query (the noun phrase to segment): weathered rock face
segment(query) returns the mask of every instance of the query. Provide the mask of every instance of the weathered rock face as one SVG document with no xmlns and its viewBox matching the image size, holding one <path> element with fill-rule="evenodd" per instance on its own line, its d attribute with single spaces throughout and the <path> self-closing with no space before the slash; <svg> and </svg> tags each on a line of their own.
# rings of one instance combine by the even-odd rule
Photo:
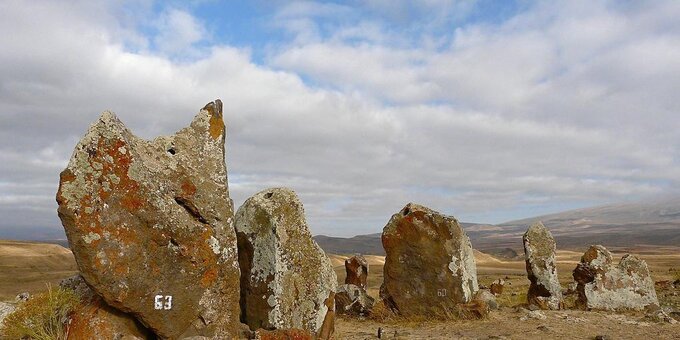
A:
<svg viewBox="0 0 680 340">
<path fill-rule="evenodd" d="M 12 304 L 3 302 L 0 302 L 0 328 L 2 328 L 3 324 L 3 320 L 10 314 L 14 312 L 16 308 L 16 306 Z"/>
<path fill-rule="evenodd" d="M 150 142 L 135 137 L 112 112 L 104 112 L 77 145 L 67 168 L 62 172 L 57 198 L 59 214 L 83 278 L 108 304 L 124 312 L 133 314 L 146 326 L 163 338 L 177 338 L 196 335 L 220 338 L 237 336 L 239 328 L 239 273 L 235 232 L 233 228 L 233 205 L 228 193 L 224 151 L 225 127 L 222 118 L 222 103 L 218 100 L 205 106 L 189 126 L 170 136 L 159 137 Z"/>
<path fill-rule="evenodd" d="M 499 308 L 498 303 L 496 299 L 496 295 L 491 292 L 490 290 L 484 289 L 480 289 L 475 295 L 472 300 L 479 300 L 484 301 L 491 311 L 492 310 L 496 310 Z"/>
<path fill-rule="evenodd" d="M 633 255 L 624 255 L 618 265 L 614 267 L 611 253 L 604 247 L 600 245 L 590 246 L 573 272 L 573 276 L 577 284 L 577 306 L 586 309 L 596 309 L 611 310 L 628 309 L 641 310 L 648 306 L 659 304 L 654 286 L 646 262 Z"/>
<path fill-rule="evenodd" d="M 360 316 L 364 316 L 369 314 L 375 302 L 374 298 L 370 297 L 363 288 L 352 284 L 339 285 L 335 298 L 336 313 Z"/>
<path fill-rule="evenodd" d="M 61 287 L 68 288 L 74 291 L 79 296 L 81 303 L 72 314 L 69 321 L 69 326 L 68 339 L 76 340 L 81 339 L 103 340 L 114 339 L 155 339 L 155 337 L 149 330 L 145 328 L 132 316 L 119 311 L 109 306 L 97 295 L 90 289 L 80 275 L 63 280 L 60 284 Z"/>
<path fill-rule="evenodd" d="M 369 267 L 368 263 L 365 258 L 361 255 L 355 255 L 345 261 L 346 276 L 345 280 L 345 284 L 350 284 L 366 289 L 367 285 L 367 280 Z"/>
<path fill-rule="evenodd" d="M 323 338 L 329 337 L 333 330 L 334 318 L 334 296 L 337 284 L 337 278 L 329 259 L 322 250 L 313 240 L 306 223 L 303 206 L 293 191 L 285 188 L 273 188 L 258 193 L 247 200 L 237 211 L 235 225 L 238 237 L 239 259 L 241 270 L 241 299 L 242 319 L 253 330 L 260 328 L 269 329 L 282 329 L 297 328 L 309 330 Z"/>
<path fill-rule="evenodd" d="M 537 222 L 529 227 L 523 237 L 527 275 L 530 281 L 530 285 L 527 296 L 529 304 L 533 304 L 542 309 L 549 309 L 556 310 L 563 308 L 563 301 L 561 287 L 558 279 L 557 270 L 555 263 L 556 249 L 556 243 L 551 233 L 541 222 Z"/>
<path fill-rule="evenodd" d="M 470 302 L 478 287 L 475 261 L 469 239 L 455 218 L 443 215 L 420 205 L 409 203 L 399 212 L 393 215 L 383 230 L 382 243 L 386 253 L 384 269 L 384 280 L 379 294 L 389 308 L 403 315 L 424 315 L 444 318 L 454 314 L 457 304 Z"/>
</svg>

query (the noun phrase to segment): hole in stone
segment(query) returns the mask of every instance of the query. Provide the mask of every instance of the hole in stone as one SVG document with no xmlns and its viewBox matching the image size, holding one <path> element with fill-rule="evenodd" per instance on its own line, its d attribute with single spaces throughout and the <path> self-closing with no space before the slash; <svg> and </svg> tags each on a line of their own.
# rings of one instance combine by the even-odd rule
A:
<svg viewBox="0 0 680 340">
<path fill-rule="evenodd" d="M 172 155 L 175 155 L 176 154 L 176 150 L 173 148 L 171 148 L 167 150 L 168 153 Z"/>
<path fill-rule="evenodd" d="M 410 213 L 410 209 L 411 208 L 407 207 L 405 208 L 404 208 L 402 212 L 403 216 L 405 216 L 409 214 Z"/>
<path fill-rule="evenodd" d="M 268 199 L 272 197 L 273 195 L 273 193 L 271 192 L 269 192 L 265 194 L 264 197 Z"/>
<path fill-rule="evenodd" d="M 171 238 L 170 241 L 171 244 L 176 247 L 179 247 L 179 245 L 176 241 L 175 239 Z"/>
</svg>

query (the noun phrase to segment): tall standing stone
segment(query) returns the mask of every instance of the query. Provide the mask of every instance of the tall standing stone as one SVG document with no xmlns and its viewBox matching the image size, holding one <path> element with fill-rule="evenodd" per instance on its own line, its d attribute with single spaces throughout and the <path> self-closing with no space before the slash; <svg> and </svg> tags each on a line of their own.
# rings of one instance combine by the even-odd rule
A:
<svg viewBox="0 0 680 340">
<path fill-rule="evenodd" d="M 228 193 L 224 148 L 225 130 L 222 115 L 222 103 L 218 100 L 205 106 L 195 117 L 191 125 L 170 136 L 159 137 L 149 142 L 133 135 L 112 112 L 104 112 L 77 145 L 66 169 L 61 173 L 59 190 L 57 194 L 58 212 L 80 271 L 85 280 L 109 305 L 137 317 L 144 325 L 163 338 L 179 338 L 196 335 L 217 338 L 230 338 L 239 335 L 239 275 L 236 238 L 233 228 L 233 205 Z"/>
<path fill-rule="evenodd" d="M 355 255 L 345 260 L 345 265 L 346 273 L 345 284 L 351 284 L 361 288 L 365 290 L 367 287 L 367 280 L 369 267 L 368 263 L 365 258 L 361 255 Z"/>
<path fill-rule="evenodd" d="M 560 283 L 558 278 L 556 264 L 556 243 L 551 233 L 541 222 L 537 222 L 529 227 L 523 237 L 527 275 L 530 281 L 530 285 L 527 295 L 528 303 L 533 304 L 542 309 L 549 309 L 555 310 L 563 308 L 563 301 Z"/>
<path fill-rule="evenodd" d="M 237 231 L 241 272 L 241 305 L 243 321 L 253 330 L 260 328 L 269 329 L 282 329 L 297 328 L 309 330 L 325 340 L 332 334 L 335 314 L 334 299 L 337 283 L 337 278 L 330 261 L 323 251 L 313 240 L 305 219 L 303 206 L 294 191 L 283 188 L 274 188 L 262 191 L 247 199 L 237 212 L 235 226 Z"/>
<path fill-rule="evenodd" d="M 458 304 L 470 302 L 478 288 L 476 266 L 470 241 L 457 220 L 416 204 L 410 203 L 399 212 L 393 215 L 383 230 L 382 243 L 386 253 L 384 269 L 384 281 L 380 290 L 380 295 L 386 305 L 394 311 L 406 316 L 421 315 L 444 318 L 455 315 Z"/>
<path fill-rule="evenodd" d="M 631 309 L 641 310 L 648 306 L 659 304 L 654 286 L 646 262 L 633 255 L 624 255 L 618 265 L 614 267 L 611 253 L 604 247 L 600 245 L 593 245 L 585 252 L 573 273 L 573 277 L 577 283 L 577 306 L 584 309 L 619 310 Z"/>
</svg>

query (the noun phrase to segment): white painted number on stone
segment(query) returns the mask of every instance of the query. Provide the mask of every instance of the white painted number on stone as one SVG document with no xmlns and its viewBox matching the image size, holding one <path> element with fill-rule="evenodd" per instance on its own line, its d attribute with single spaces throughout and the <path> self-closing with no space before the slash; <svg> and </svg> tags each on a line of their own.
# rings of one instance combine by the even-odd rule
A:
<svg viewBox="0 0 680 340">
<path fill-rule="evenodd" d="M 445 297 L 447 294 L 447 290 L 445 289 L 438 289 L 437 292 L 438 297 Z"/>
<path fill-rule="evenodd" d="M 167 296 L 161 295 L 156 295 L 154 301 L 154 309 L 159 310 L 170 310 L 172 307 L 172 296 L 168 295 Z"/>
</svg>

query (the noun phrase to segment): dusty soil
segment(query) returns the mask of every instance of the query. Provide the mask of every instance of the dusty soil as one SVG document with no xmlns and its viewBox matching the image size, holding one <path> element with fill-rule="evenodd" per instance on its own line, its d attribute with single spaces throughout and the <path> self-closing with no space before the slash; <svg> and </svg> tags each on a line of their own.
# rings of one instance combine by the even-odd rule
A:
<svg viewBox="0 0 680 340">
<path fill-rule="evenodd" d="M 680 337 L 680 324 L 660 324 L 645 319 L 641 314 L 618 314 L 603 312 L 587 312 L 570 310 L 562 311 L 545 311 L 546 320 L 529 319 L 523 322 L 519 319 L 527 313 L 506 307 L 492 313 L 487 319 L 438 322 L 434 321 L 420 322 L 385 322 L 381 323 L 370 320 L 362 320 L 340 317 L 336 323 L 336 339 L 377 339 L 378 327 L 382 328 L 382 339 L 593 339 L 599 335 L 605 335 L 613 339 L 676 339 Z"/>
</svg>

